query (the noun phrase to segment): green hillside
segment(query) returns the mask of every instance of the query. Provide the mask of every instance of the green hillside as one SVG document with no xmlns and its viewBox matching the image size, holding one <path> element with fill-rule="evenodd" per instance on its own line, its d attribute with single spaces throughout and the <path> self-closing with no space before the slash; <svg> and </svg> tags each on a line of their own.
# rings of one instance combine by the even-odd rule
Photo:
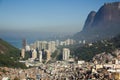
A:
<svg viewBox="0 0 120 80">
<path fill-rule="evenodd" d="M 20 50 L 14 47 L 5 41 L 1 39 L 0 40 L 0 66 L 10 67 L 17 68 L 25 68 L 25 65 L 21 63 L 18 62 L 20 55 Z"/>
<path fill-rule="evenodd" d="M 92 43 L 92 45 L 87 44 L 81 47 L 76 47 L 78 48 L 74 47 L 76 48 L 71 48 L 72 52 L 72 56 L 73 54 L 76 58 L 77 56 L 77 59 L 82 59 L 88 61 L 92 60 L 93 57 L 97 54 L 104 53 L 102 52 L 111 53 L 116 49 L 119 49 L 120 47 L 120 35 L 117 36 L 111 39 L 107 40 L 103 40 Z M 113 53 L 112 55 L 114 55 Z"/>
</svg>

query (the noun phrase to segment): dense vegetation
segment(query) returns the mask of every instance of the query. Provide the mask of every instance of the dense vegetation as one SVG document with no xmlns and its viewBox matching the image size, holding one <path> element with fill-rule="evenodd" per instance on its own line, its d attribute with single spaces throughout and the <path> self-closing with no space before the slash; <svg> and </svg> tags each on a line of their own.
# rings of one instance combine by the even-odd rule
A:
<svg viewBox="0 0 120 80">
<path fill-rule="evenodd" d="M 83 47 L 73 48 L 71 49 L 73 50 L 72 53 L 73 51 L 72 55 L 76 56 L 77 59 L 82 59 L 88 61 L 89 61 L 97 54 L 105 52 L 108 53 L 112 53 L 112 51 L 114 51 L 116 49 L 120 48 L 120 35 L 119 35 L 114 38 L 107 40 L 103 40 L 92 43 L 92 45 L 88 44 L 84 45 Z"/>
<path fill-rule="evenodd" d="M 27 67 L 23 64 L 18 62 L 18 61 L 20 57 L 20 50 L 19 50 L 8 43 L 1 39 L 0 40 L 0 66 L 10 67 L 17 68 L 25 68 Z"/>
</svg>

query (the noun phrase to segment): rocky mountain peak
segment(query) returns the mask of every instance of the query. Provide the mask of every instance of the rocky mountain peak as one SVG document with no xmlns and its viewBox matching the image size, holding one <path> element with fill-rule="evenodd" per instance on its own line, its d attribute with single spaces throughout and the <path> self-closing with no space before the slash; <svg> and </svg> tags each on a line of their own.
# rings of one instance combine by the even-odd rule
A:
<svg viewBox="0 0 120 80">
<path fill-rule="evenodd" d="M 78 38 L 82 40 L 96 40 L 96 39 L 98 40 L 106 38 L 109 38 L 115 36 L 120 33 L 120 2 L 114 2 L 112 3 L 106 3 L 102 6 L 100 8 L 97 12 L 93 11 L 90 12 L 87 18 L 83 27 L 83 30 L 75 35 L 75 38 L 78 39 Z"/>
</svg>

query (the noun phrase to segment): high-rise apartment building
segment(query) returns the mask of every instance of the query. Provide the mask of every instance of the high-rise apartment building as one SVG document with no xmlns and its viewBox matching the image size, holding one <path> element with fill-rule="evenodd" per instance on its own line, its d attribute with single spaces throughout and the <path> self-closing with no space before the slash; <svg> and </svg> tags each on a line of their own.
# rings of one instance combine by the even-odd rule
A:
<svg viewBox="0 0 120 80">
<path fill-rule="evenodd" d="M 24 58 L 25 58 L 25 49 L 21 49 L 21 57 Z"/>
<path fill-rule="evenodd" d="M 56 42 L 56 47 L 60 45 L 60 44 L 59 40 L 54 41 Z"/>
<path fill-rule="evenodd" d="M 67 39 L 65 42 L 66 45 L 72 45 L 76 42 L 72 39 Z"/>
<path fill-rule="evenodd" d="M 50 53 L 53 53 L 56 49 L 56 45 L 55 41 L 52 41 L 48 42 L 48 49 Z"/>
<path fill-rule="evenodd" d="M 39 41 L 39 50 L 43 50 L 42 49 L 46 50 L 47 48 L 47 41 Z"/>
<path fill-rule="evenodd" d="M 48 62 L 51 58 L 51 55 L 48 49 L 47 51 L 46 49 L 45 54 L 47 54 L 47 60 Z"/>
<path fill-rule="evenodd" d="M 30 46 L 28 45 L 26 45 L 25 49 L 26 51 L 30 51 Z"/>
<path fill-rule="evenodd" d="M 37 57 L 37 51 L 34 49 L 32 52 L 32 59 L 36 59 Z"/>
<path fill-rule="evenodd" d="M 63 48 L 63 60 L 67 61 L 68 59 L 69 61 L 70 51 L 68 48 Z"/>
<path fill-rule="evenodd" d="M 40 46 L 39 42 L 41 41 L 36 41 L 35 44 L 35 48 L 39 48 L 37 49 L 40 50 Z"/>
<path fill-rule="evenodd" d="M 45 49 L 46 51 L 47 47 L 47 41 L 35 41 L 37 42 L 33 42 L 35 43 L 30 46 L 34 49 L 36 49 L 40 50 Z"/>
<path fill-rule="evenodd" d="M 42 62 L 42 51 L 39 51 L 39 62 Z"/>
</svg>

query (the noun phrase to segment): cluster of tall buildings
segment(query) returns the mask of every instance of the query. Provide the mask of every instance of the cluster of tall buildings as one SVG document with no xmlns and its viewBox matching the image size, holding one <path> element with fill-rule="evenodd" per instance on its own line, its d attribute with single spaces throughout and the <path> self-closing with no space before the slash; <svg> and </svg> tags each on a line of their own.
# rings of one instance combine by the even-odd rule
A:
<svg viewBox="0 0 120 80">
<path fill-rule="evenodd" d="M 72 39 L 68 39 L 64 41 L 60 41 L 60 45 L 62 46 L 66 46 L 75 44 L 76 42 L 76 41 Z"/>
<path fill-rule="evenodd" d="M 71 39 L 66 39 L 68 40 L 60 41 L 59 40 L 53 41 L 37 41 L 32 44 L 30 44 L 30 49 L 36 49 L 40 50 L 44 49 L 45 50 L 49 50 L 49 52 L 53 53 L 56 49 L 56 47 L 60 46 L 64 46 L 71 45 L 75 44 L 75 40 Z M 29 50 L 28 46 L 26 46 L 28 50 Z"/>
<path fill-rule="evenodd" d="M 47 50 L 42 51 L 44 50 L 38 50 L 34 49 L 27 52 L 28 54 L 29 52 L 30 58 L 28 59 L 32 60 L 36 60 L 42 63 L 43 59 L 43 56 L 45 56 L 46 61 L 49 61 L 51 58 L 51 53 Z M 25 53 L 26 53 L 25 49 L 21 49 L 21 56 L 23 60 L 25 57 Z"/>
<path fill-rule="evenodd" d="M 43 50 L 44 49 L 45 50 L 49 50 L 50 53 L 53 53 L 56 49 L 56 45 L 55 41 L 48 41 L 50 42 L 44 41 L 37 41 L 32 44 L 30 44 L 30 50 L 34 49 Z"/>
<path fill-rule="evenodd" d="M 27 45 L 27 43 L 25 39 L 24 39 L 22 43 L 23 43 L 22 46 L 23 44 L 23 48 L 21 50 L 21 57 L 24 58 L 25 58 L 25 52 L 32 52 L 30 53 L 31 59 L 35 60 L 38 59 L 41 63 L 44 55 L 46 56 L 46 60 L 49 61 L 51 58 L 51 54 L 54 53 L 54 52 L 57 48 L 59 46 L 64 46 L 71 45 L 75 44 L 75 41 L 73 39 L 69 39 L 62 41 L 57 40 L 55 41 L 37 41 L 29 45 Z M 70 50 L 68 48 L 64 48 L 63 51 L 63 60 L 65 60 L 65 61 L 69 59 L 70 54 Z"/>
</svg>

